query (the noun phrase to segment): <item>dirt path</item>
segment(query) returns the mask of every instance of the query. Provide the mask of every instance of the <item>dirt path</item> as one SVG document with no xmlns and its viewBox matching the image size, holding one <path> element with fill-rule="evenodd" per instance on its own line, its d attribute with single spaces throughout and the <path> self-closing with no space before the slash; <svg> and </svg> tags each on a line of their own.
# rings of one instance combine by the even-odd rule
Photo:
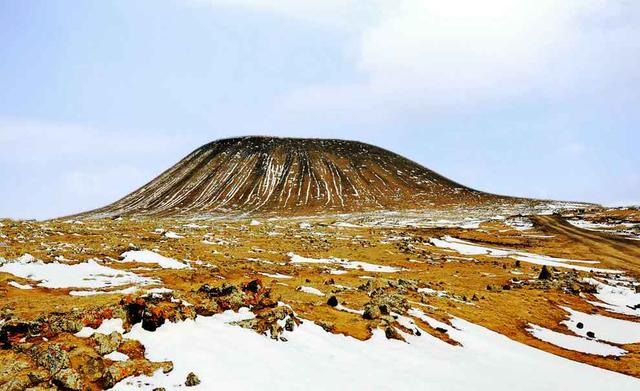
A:
<svg viewBox="0 0 640 391">
<path fill-rule="evenodd" d="M 606 260 L 611 266 L 632 271 L 640 275 L 640 241 L 619 237 L 612 234 L 582 229 L 574 226 L 569 223 L 560 216 L 552 215 L 544 216 L 532 216 L 531 218 L 538 229 L 547 234 L 566 238 L 570 240 L 572 246 L 579 250 L 583 249 L 580 253 L 588 253 L 599 258 Z"/>
</svg>

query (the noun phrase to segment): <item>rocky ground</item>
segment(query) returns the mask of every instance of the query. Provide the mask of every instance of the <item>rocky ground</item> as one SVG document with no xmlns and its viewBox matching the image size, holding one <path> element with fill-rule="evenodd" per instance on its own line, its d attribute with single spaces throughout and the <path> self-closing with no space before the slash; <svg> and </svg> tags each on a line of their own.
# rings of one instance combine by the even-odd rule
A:
<svg viewBox="0 0 640 391">
<path fill-rule="evenodd" d="M 331 334 L 342 334 L 366 341 L 379 329 L 390 340 L 406 341 L 425 333 L 454 346 L 461 344 L 449 332 L 456 317 L 499 333 L 507 338 L 565 358 L 640 378 L 640 235 L 640 210 L 593 208 L 539 214 L 517 210 L 497 216 L 456 212 L 422 219 L 417 215 L 357 215 L 324 217 L 215 220 L 130 219 L 46 221 L 0 221 L 0 390 L 108 389 L 137 376 L 172 372 L 174 362 L 149 360 L 144 346 L 129 333 L 135 326 L 151 333 L 167 324 L 216 315 L 228 311 L 250 311 L 252 316 L 232 322 L 235 327 L 246 328 L 282 344 L 304 322 L 312 322 Z M 202 373 L 189 373 L 183 380 L 183 387 L 198 387 Z"/>
</svg>

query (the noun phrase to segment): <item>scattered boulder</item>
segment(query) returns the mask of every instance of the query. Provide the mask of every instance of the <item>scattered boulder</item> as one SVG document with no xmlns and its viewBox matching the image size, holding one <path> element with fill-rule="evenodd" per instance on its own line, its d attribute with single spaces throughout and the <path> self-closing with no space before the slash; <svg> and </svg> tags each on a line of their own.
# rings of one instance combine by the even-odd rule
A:
<svg viewBox="0 0 640 391">
<path fill-rule="evenodd" d="M 234 285 L 223 283 L 222 287 L 212 287 L 207 284 L 201 286 L 198 291 L 200 293 L 204 293 L 211 297 L 216 297 L 227 296 L 237 291 L 237 289 Z"/>
<path fill-rule="evenodd" d="M 242 321 L 232 322 L 231 324 L 256 331 L 260 334 L 267 334 L 267 330 L 272 339 L 279 339 L 283 329 L 279 322 L 286 319 L 284 330 L 293 331 L 295 326 L 301 324 L 301 321 L 295 317 L 291 308 L 285 306 L 275 307 L 276 308 L 266 309 L 258 312 L 255 318 L 247 319 Z"/>
<path fill-rule="evenodd" d="M 192 372 L 187 375 L 187 378 L 185 382 L 185 386 L 190 387 L 199 385 L 201 382 L 200 380 L 195 373 Z"/>
<path fill-rule="evenodd" d="M 548 280 L 552 278 L 553 276 L 551 272 L 549 270 L 546 265 L 543 265 L 542 269 L 538 277 L 539 280 Z"/>
<path fill-rule="evenodd" d="M 255 294 L 259 292 L 262 288 L 262 284 L 260 280 L 258 278 L 247 283 L 243 286 L 243 291 L 246 291 L 251 292 Z"/>
<path fill-rule="evenodd" d="M 160 307 L 148 307 L 143 311 L 142 325 L 142 329 L 153 332 L 154 331 L 165 323 L 165 317 L 163 312 Z"/>
<path fill-rule="evenodd" d="M 125 310 L 126 314 L 126 320 L 130 325 L 134 325 L 142 321 L 143 315 L 146 305 L 145 300 L 141 298 L 134 299 L 130 296 L 126 296 L 121 302 Z"/>
<path fill-rule="evenodd" d="M 285 330 L 289 332 L 290 332 L 294 331 L 296 324 L 293 318 L 291 317 L 290 317 L 286 319 L 285 326 Z"/>
<path fill-rule="evenodd" d="M 330 306 L 335 307 L 339 304 L 338 300 L 336 296 L 332 296 L 328 299 L 327 304 Z"/>
<path fill-rule="evenodd" d="M 49 323 L 49 331 L 57 334 L 62 332 L 77 333 L 82 329 L 84 325 L 80 320 L 76 319 L 70 319 L 65 317 L 61 317 L 61 318 L 54 320 Z"/>
<path fill-rule="evenodd" d="M 402 341 L 404 342 L 405 340 L 402 336 L 395 328 L 391 326 L 387 326 L 385 329 L 385 335 L 387 339 L 393 339 L 397 340 Z"/>
<path fill-rule="evenodd" d="M 582 322 L 578 322 L 576 326 L 578 329 L 582 329 L 584 328 L 584 324 Z"/>
<path fill-rule="evenodd" d="M 372 320 L 380 318 L 382 314 L 382 313 L 378 305 L 371 303 L 369 303 L 364 306 L 364 311 L 362 317 L 365 319 Z"/>
</svg>

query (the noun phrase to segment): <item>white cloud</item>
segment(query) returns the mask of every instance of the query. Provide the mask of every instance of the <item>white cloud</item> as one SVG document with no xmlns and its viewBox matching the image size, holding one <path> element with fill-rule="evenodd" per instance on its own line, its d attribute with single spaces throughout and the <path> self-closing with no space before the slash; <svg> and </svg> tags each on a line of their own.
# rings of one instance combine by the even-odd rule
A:
<svg viewBox="0 0 640 391">
<path fill-rule="evenodd" d="M 208 5 L 216 7 L 239 8 L 257 12 L 267 13 L 281 17 L 299 20 L 327 27 L 353 30 L 362 28 L 363 23 L 367 23 L 374 19 L 384 4 L 385 0 L 280 0 L 276 1 L 254 0 L 186 0 L 193 4 Z"/>
<path fill-rule="evenodd" d="M 568 99 L 572 96 L 599 96 L 613 86 L 617 87 L 615 99 L 628 99 L 628 95 L 638 96 L 631 84 L 640 85 L 639 75 L 633 68 L 640 60 L 640 2 L 621 0 L 444 0 L 341 1 L 337 0 L 316 1 L 198 0 L 216 6 L 237 7 L 317 24 L 325 28 L 348 28 L 357 48 L 354 65 L 365 81 L 351 84 L 309 86 L 289 92 L 282 97 L 278 107 L 290 115 L 299 112 L 305 119 L 309 113 L 329 112 L 335 115 L 353 116 L 353 112 L 370 112 L 376 120 L 409 111 L 437 110 L 491 105 L 496 102 L 509 101 L 533 94 L 549 101 Z"/>
</svg>

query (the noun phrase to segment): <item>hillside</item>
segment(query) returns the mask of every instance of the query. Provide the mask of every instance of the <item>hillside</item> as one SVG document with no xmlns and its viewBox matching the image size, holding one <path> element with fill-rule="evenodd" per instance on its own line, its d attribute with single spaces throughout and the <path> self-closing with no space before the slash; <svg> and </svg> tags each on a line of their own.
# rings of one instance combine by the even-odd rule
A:
<svg viewBox="0 0 640 391">
<path fill-rule="evenodd" d="M 381 148 L 359 142 L 337 140 L 260 137 L 246 137 L 219 140 L 200 147 L 149 183 L 118 201 L 100 209 L 80 215 L 86 217 L 109 217 L 123 215 L 170 216 L 197 216 L 232 212 L 249 213 L 305 214 L 321 212 L 348 212 L 372 210 L 392 210 L 426 208 L 460 204 L 471 205 L 494 200 L 499 197 L 476 191 L 456 183 L 406 158 Z"/>
</svg>

